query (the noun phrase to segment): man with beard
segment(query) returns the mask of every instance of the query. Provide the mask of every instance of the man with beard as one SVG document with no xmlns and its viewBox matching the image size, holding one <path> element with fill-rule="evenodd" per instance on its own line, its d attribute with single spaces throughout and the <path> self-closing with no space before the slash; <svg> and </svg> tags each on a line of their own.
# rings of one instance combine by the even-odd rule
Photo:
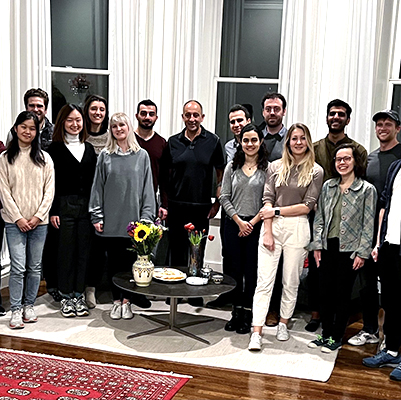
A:
<svg viewBox="0 0 401 400">
<path fill-rule="evenodd" d="M 267 93 L 263 98 L 261 103 L 262 107 L 262 114 L 264 118 L 264 122 L 258 127 L 263 132 L 265 139 L 265 143 L 269 156 L 267 161 L 271 162 L 282 157 L 282 154 L 284 142 L 284 138 L 287 132 L 287 130 L 282 121 L 286 113 L 286 99 L 279 93 Z"/>
<path fill-rule="evenodd" d="M 329 132 L 326 137 L 314 143 L 315 161 L 324 169 L 324 182 L 334 176 L 334 172 L 332 169 L 332 161 L 337 147 L 345 143 L 351 143 L 356 147 L 356 151 L 360 154 L 362 163 L 366 166 L 367 160 L 367 152 L 365 148 L 345 134 L 345 128 L 349 123 L 352 110 L 349 104 L 339 99 L 336 99 L 329 102 L 327 106 L 327 111 L 326 120 L 329 130 Z M 315 332 L 320 324 L 320 315 L 319 310 L 320 306 L 319 295 L 319 287 L 318 272 L 313 254 L 311 251 L 309 257 L 308 287 L 309 291 L 309 307 L 313 310 L 311 320 L 305 327 L 306 331 Z M 313 225 L 314 214 L 313 211 L 309 214 L 310 223 Z"/>
<path fill-rule="evenodd" d="M 32 88 L 25 93 L 24 98 L 24 103 L 26 111 L 30 111 L 34 112 L 37 116 L 39 120 L 40 136 L 40 145 L 43 150 L 47 150 L 52 140 L 53 130 L 53 125 L 46 117 L 49 99 L 47 92 L 39 88 Z M 12 137 L 12 131 L 10 131 L 7 138 L 7 145 L 11 141 Z"/>
<path fill-rule="evenodd" d="M 140 146 L 148 152 L 150 158 L 155 196 L 158 189 L 160 162 L 163 151 L 167 144 L 166 140 L 153 130 L 153 128 L 158 118 L 157 113 L 157 106 L 152 100 L 148 99 L 138 103 L 137 110 L 135 116 L 138 122 L 138 128 L 135 130 L 136 138 Z M 167 214 L 164 209 L 159 208 L 159 217 L 164 220 L 167 216 Z M 156 202 L 156 204 L 160 204 L 160 202 Z"/>
</svg>

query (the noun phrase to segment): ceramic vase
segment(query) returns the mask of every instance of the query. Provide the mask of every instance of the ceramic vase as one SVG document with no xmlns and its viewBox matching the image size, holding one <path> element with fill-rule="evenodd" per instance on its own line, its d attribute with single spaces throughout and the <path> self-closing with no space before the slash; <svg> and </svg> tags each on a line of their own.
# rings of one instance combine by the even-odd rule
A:
<svg viewBox="0 0 401 400">
<path fill-rule="evenodd" d="M 143 287 L 147 287 L 151 283 L 154 269 L 154 263 L 150 260 L 148 255 L 142 256 L 138 256 L 137 260 L 134 263 L 132 269 L 134 280 L 137 286 Z"/>
<path fill-rule="evenodd" d="M 200 272 L 201 264 L 201 246 L 199 245 L 194 245 L 190 244 L 190 253 L 188 269 L 188 276 L 198 276 Z"/>
</svg>

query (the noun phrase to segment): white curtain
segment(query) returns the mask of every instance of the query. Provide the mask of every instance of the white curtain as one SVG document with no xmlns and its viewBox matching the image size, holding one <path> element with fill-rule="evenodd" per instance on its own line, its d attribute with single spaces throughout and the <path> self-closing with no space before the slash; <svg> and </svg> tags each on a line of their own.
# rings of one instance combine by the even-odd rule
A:
<svg viewBox="0 0 401 400">
<path fill-rule="evenodd" d="M 333 99 L 339 98 L 349 103 L 353 110 L 350 123 L 346 131 L 351 137 L 366 147 L 369 152 L 371 147 L 373 125 L 371 118 L 374 112 L 386 106 L 386 92 L 376 80 L 379 69 L 388 80 L 388 70 L 381 59 L 381 55 L 385 53 L 384 42 L 390 49 L 392 12 L 391 4 L 397 0 L 336 0 L 284 0 L 284 10 L 280 72 L 280 91 L 288 98 L 287 121 L 288 126 L 295 122 L 304 122 L 310 129 L 314 140 L 322 138 L 329 132 L 325 121 L 327 103 Z M 375 142 L 372 147 L 377 147 Z"/>
<path fill-rule="evenodd" d="M 130 0 L 117 0 L 110 3 L 110 19 L 111 49 L 109 61 L 109 67 L 111 71 L 110 82 L 110 96 L 111 112 L 124 111 L 133 119 L 137 104 L 141 99 L 151 98 L 158 106 L 159 119 L 155 129 L 166 138 L 180 131 L 183 127 L 181 117 L 183 104 L 190 99 L 201 101 L 206 117 L 203 125 L 208 129 L 213 130 L 215 122 L 216 84 L 214 78 L 219 73 L 223 0 Z"/>
</svg>

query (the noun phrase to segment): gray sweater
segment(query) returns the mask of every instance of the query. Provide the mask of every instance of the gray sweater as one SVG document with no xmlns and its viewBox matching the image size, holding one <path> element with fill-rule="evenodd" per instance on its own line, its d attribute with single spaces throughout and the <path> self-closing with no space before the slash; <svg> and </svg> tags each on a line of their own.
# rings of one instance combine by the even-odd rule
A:
<svg viewBox="0 0 401 400">
<path fill-rule="evenodd" d="M 259 169 L 249 178 L 239 167 L 234 172 L 232 169 L 232 160 L 226 166 L 223 177 L 221 192 L 219 199 L 227 214 L 231 218 L 236 214 L 245 217 L 254 216 L 258 213 L 262 206 L 262 199 L 264 186 L 266 178 L 266 172 Z"/>
<path fill-rule="evenodd" d="M 121 237 L 128 238 L 126 228 L 129 223 L 143 218 L 154 221 L 155 213 L 155 201 L 149 156 L 145 150 L 141 149 L 137 152 L 122 155 L 117 153 L 110 154 L 107 150 L 103 150 L 99 155 L 97 162 L 95 175 L 90 198 L 89 209 L 92 223 L 103 222 L 103 233 L 95 233 L 105 237 Z"/>
</svg>

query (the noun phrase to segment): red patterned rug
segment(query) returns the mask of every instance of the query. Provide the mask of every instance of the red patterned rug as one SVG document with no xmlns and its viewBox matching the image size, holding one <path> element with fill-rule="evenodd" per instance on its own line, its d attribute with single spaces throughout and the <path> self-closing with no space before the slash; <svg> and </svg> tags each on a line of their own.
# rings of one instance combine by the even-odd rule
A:
<svg viewBox="0 0 401 400">
<path fill-rule="evenodd" d="M 170 400 L 191 377 L 121 366 L 73 360 L 52 356 L 23 352 L 12 351 L 5 349 L 0 349 L 0 400 L 9 400 L 25 399 L 36 400 L 82 400 L 102 399 L 137 400 Z"/>
</svg>

